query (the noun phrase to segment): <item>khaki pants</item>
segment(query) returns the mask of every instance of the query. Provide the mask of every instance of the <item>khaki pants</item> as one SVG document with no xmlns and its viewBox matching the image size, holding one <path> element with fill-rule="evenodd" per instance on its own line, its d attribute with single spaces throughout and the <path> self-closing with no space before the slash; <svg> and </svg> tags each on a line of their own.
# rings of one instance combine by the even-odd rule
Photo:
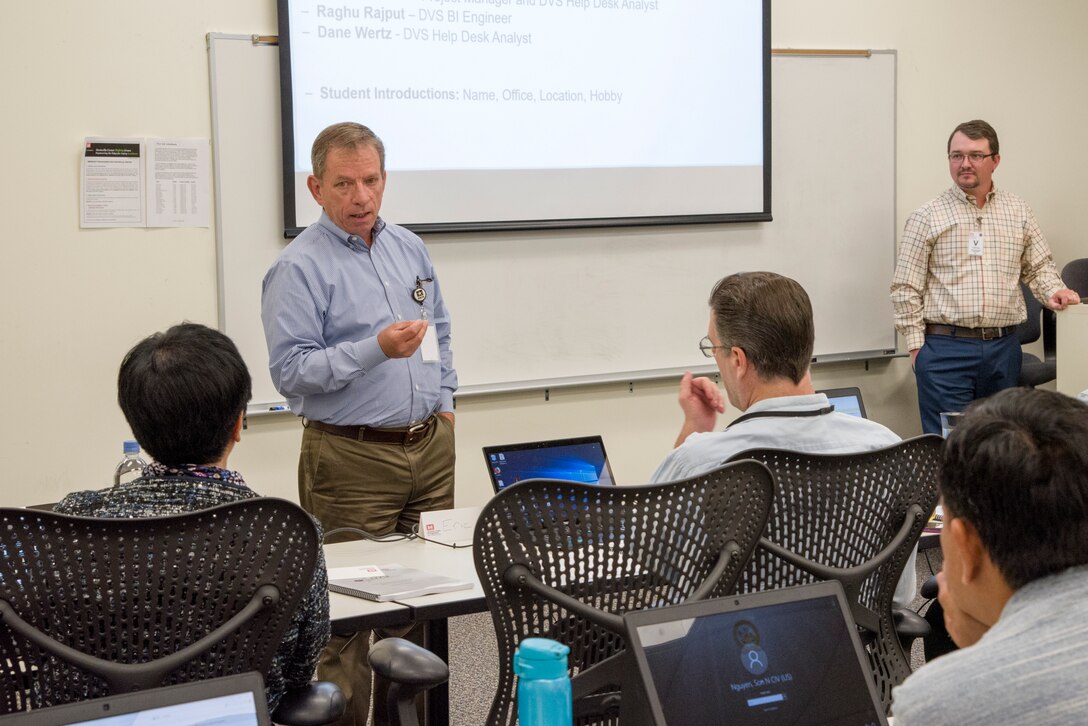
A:
<svg viewBox="0 0 1088 726">
<path fill-rule="evenodd" d="M 304 429 L 299 465 L 299 495 L 301 505 L 320 521 L 326 532 L 341 527 L 354 527 L 375 535 L 410 531 L 423 511 L 452 508 L 454 501 L 454 426 L 444 417 L 436 416 L 434 425 L 424 439 L 410 446 L 359 441 L 308 428 Z M 347 636 L 334 636 L 320 659 L 317 671 L 318 678 L 338 683 L 348 698 L 347 711 L 339 723 L 343 726 L 365 726 L 370 706 L 372 673 L 367 661 L 371 631 L 361 631 Z M 374 687 L 374 724 L 384 726 L 389 723 L 385 701 L 388 684 L 377 678 Z M 422 643 L 422 626 L 374 631 L 375 638 L 398 636 Z M 359 539 L 357 535 L 343 534 L 327 538 L 327 543 Z"/>
</svg>

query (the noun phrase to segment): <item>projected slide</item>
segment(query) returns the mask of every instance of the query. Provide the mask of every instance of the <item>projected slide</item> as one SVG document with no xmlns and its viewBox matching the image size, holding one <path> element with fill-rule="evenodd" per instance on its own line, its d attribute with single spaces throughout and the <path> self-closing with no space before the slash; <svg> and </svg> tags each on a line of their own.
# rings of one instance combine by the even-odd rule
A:
<svg viewBox="0 0 1088 726">
<path fill-rule="evenodd" d="M 329 123 L 351 119 L 370 126 L 386 141 L 389 178 L 384 216 L 399 222 L 420 224 L 765 213 L 764 187 L 765 133 L 765 0 L 432 0 L 322 3 L 280 0 L 282 64 L 291 92 L 285 99 L 285 128 L 293 129 L 285 164 L 295 187 L 295 224 L 302 227 L 318 215 L 305 187 L 311 141 Z"/>
</svg>

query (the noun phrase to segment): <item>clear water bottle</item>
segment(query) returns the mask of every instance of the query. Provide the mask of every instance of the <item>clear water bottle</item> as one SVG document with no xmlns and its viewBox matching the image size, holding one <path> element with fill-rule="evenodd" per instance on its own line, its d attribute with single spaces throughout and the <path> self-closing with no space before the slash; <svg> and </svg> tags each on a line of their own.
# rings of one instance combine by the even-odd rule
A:
<svg viewBox="0 0 1088 726">
<path fill-rule="evenodd" d="M 568 656 L 570 648 L 553 640 L 541 638 L 528 638 L 521 641 L 514 657 L 514 672 L 519 678 L 517 692 L 519 726 L 572 726 L 572 689 L 568 671 Z"/>
<path fill-rule="evenodd" d="M 147 463 L 140 455 L 140 448 L 138 442 L 134 440 L 125 440 L 123 446 L 124 457 L 117 466 L 114 473 L 114 486 L 131 481 L 142 476 Z"/>
</svg>

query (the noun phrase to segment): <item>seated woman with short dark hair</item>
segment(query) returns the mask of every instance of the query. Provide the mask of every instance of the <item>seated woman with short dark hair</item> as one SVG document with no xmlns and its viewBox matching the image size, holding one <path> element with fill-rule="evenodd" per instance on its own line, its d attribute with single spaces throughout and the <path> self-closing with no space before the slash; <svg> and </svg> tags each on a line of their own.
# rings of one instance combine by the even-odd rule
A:
<svg viewBox="0 0 1088 726">
<path fill-rule="evenodd" d="M 259 496 L 249 488 L 240 474 L 227 468 L 228 457 L 240 438 L 245 407 L 251 396 L 251 377 L 234 343 L 220 332 L 199 324 L 185 323 L 147 337 L 128 352 L 121 365 L 118 378 L 118 401 L 135 437 L 154 460 L 139 479 L 100 491 L 82 491 L 69 494 L 53 508 L 60 513 L 97 517 L 150 517 L 183 513 Z M 310 683 L 320 654 L 330 638 L 329 608 L 326 571 L 323 554 L 320 550 L 312 584 L 292 619 L 265 679 L 270 712 L 274 710 L 286 689 Z"/>
</svg>

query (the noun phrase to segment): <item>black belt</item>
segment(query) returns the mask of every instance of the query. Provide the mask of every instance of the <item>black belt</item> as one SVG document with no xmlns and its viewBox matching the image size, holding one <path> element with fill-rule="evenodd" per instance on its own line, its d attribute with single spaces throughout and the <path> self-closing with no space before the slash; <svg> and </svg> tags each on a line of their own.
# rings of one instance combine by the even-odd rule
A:
<svg viewBox="0 0 1088 726">
<path fill-rule="evenodd" d="M 360 441 L 379 443 L 405 445 L 411 445 L 419 442 L 427 435 L 435 421 L 436 416 L 432 415 L 425 420 L 412 426 L 403 428 L 379 428 L 367 426 L 347 426 L 335 425 L 313 420 L 304 419 L 304 425 L 326 433 Z"/>
<path fill-rule="evenodd" d="M 1015 330 L 1015 326 L 997 327 L 987 327 L 973 328 L 951 325 L 927 323 L 924 330 L 927 335 L 938 335 L 972 339 L 991 340 L 999 339 L 1012 334 Z"/>
</svg>

